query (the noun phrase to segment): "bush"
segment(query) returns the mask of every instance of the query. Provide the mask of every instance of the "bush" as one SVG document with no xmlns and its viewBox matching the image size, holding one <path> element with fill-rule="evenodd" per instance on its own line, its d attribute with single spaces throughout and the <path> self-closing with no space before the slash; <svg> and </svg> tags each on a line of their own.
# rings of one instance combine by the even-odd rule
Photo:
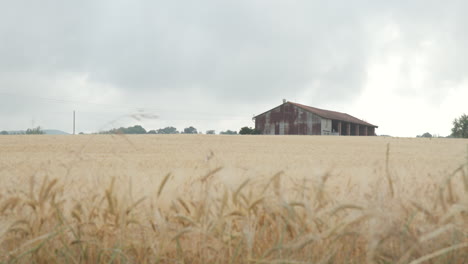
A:
<svg viewBox="0 0 468 264">
<path fill-rule="evenodd" d="M 206 134 L 211 134 L 209 135 L 214 134 L 215 134 L 215 130 L 208 130 L 207 129 Z"/>
<path fill-rule="evenodd" d="M 1 130 L 0 135 L 7 135 L 10 134 L 6 131 L 2 131 Z"/>
</svg>

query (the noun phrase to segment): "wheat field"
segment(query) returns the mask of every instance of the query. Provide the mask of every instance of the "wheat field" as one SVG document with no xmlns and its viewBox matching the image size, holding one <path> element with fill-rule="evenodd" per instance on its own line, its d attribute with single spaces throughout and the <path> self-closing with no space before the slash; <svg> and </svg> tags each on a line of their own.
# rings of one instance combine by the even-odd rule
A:
<svg viewBox="0 0 468 264">
<path fill-rule="evenodd" d="M 468 140 L 456 139 L 395 138 L 377 137 L 171 135 L 97 135 L 53 136 L 0 136 L 0 263 L 468 263 Z"/>
</svg>

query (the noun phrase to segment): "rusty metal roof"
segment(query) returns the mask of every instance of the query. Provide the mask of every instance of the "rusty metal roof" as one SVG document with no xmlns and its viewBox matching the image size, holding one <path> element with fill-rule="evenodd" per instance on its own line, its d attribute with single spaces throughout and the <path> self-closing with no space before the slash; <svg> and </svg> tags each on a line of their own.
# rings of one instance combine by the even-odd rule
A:
<svg viewBox="0 0 468 264">
<path fill-rule="evenodd" d="M 321 109 L 304 105 L 296 103 L 290 102 L 286 102 L 298 107 L 317 115 L 323 118 L 341 121 L 357 124 L 369 126 L 378 128 L 378 126 L 369 123 L 345 113 Z"/>
<path fill-rule="evenodd" d="M 304 105 L 296 103 L 291 102 L 287 102 L 283 104 L 291 104 L 302 109 L 317 115 L 323 118 L 341 121 L 357 124 L 369 126 L 373 127 L 378 128 L 378 126 L 371 124 L 348 114 L 339 112 L 321 109 Z M 276 108 L 278 107 L 276 107 L 259 115 L 258 115 L 253 118 L 255 118 L 264 114 Z"/>
</svg>

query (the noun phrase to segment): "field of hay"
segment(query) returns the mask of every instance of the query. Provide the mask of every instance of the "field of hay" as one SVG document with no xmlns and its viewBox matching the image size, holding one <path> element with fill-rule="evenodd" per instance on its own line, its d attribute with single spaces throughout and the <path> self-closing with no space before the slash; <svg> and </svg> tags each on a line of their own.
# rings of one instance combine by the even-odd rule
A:
<svg viewBox="0 0 468 264">
<path fill-rule="evenodd" d="M 468 263 L 468 140 L 458 139 L 298 136 L 151 135 L 96 135 L 54 136 L 41 135 L 37 136 L 0 136 L 0 263 Z"/>
</svg>

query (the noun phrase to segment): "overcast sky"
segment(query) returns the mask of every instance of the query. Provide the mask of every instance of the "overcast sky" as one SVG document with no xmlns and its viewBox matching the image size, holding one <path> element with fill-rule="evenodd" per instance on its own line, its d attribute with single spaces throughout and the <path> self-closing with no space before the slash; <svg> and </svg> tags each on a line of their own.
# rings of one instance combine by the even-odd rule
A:
<svg viewBox="0 0 468 264">
<path fill-rule="evenodd" d="M 252 117 L 280 104 L 283 99 L 325 109 L 344 112 L 379 126 L 376 133 L 397 136 L 414 136 L 427 132 L 449 136 L 453 119 L 468 111 L 468 30 L 468 1 L 395 0 L 391 1 L 236 0 L 232 1 L 208 0 L 159 1 L 111 0 L 68 1 L 60 0 L 22 1 L 0 0 L 0 130 L 15 130 L 38 126 L 72 132 L 72 110 L 77 112 L 77 132 L 92 132 L 115 127 L 140 124 L 149 130 L 172 125 L 181 130 L 192 125 L 204 132 L 209 129 L 222 130 L 237 130 L 243 126 L 254 126 Z M 157 119 L 134 120 L 129 115 L 140 112 L 158 115 Z"/>
</svg>

